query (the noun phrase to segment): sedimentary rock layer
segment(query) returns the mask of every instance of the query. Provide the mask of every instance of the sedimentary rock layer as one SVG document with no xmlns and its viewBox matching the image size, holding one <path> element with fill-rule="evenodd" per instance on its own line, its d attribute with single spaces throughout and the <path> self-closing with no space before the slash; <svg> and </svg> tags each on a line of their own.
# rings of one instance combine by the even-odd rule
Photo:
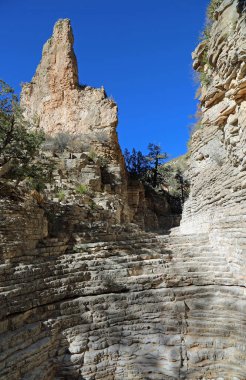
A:
<svg viewBox="0 0 246 380">
<path fill-rule="evenodd" d="M 209 379 L 220 376 L 225 379 L 238 378 L 243 380 L 245 372 L 244 352 L 245 332 L 242 328 L 245 309 L 245 291 L 230 267 L 223 252 L 212 248 L 207 234 L 192 236 L 157 236 L 145 233 L 130 226 L 109 226 L 104 215 L 104 221 L 99 227 L 97 218 L 82 217 L 83 209 L 76 215 L 75 209 L 65 209 L 67 234 L 60 230 L 57 236 L 48 237 L 43 211 L 28 199 L 23 199 L 17 208 L 9 201 L 2 202 L 3 228 L 11 228 L 12 234 L 5 243 L 1 268 L 2 275 L 1 288 L 1 339 L 2 347 L 0 379 L 155 379 L 198 379 L 201 375 Z M 34 244 L 23 249 L 23 239 Z M 33 236 L 33 220 L 36 220 L 36 234 Z M 40 214 L 39 219 L 29 217 Z M 20 230 L 20 223 L 26 227 Z M 69 235 L 68 230 L 76 231 Z"/>
<path fill-rule="evenodd" d="M 39 206 L 28 196 L 12 194 L 1 200 L 0 232 L 2 237 L 0 270 L 1 274 L 1 335 L 0 380 L 106 379 L 111 380 L 134 379 L 138 380 L 205 379 L 244 380 L 246 376 L 245 318 L 246 312 L 245 277 L 245 206 L 244 171 L 245 95 L 244 88 L 245 66 L 245 16 L 241 2 L 225 0 L 217 11 L 207 48 L 209 66 L 205 69 L 212 81 L 202 93 L 203 128 L 194 134 L 191 144 L 190 162 L 191 195 L 185 206 L 181 227 L 172 231 L 171 235 L 156 235 L 144 232 L 132 224 L 117 224 L 109 210 L 90 209 L 85 205 L 55 205 L 51 202 Z M 63 87 L 76 86 L 76 72 L 72 70 L 73 75 L 68 75 Z M 199 55 L 202 47 L 195 52 L 195 67 L 199 68 L 204 62 Z M 63 32 L 58 23 L 54 34 L 58 42 L 63 40 Z M 70 49 L 64 47 L 69 62 L 75 61 Z M 52 39 L 45 49 L 57 49 Z M 24 96 L 27 105 L 32 96 L 31 92 Z M 54 120 L 51 112 L 46 121 Z M 70 30 L 68 21 L 63 25 Z M 39 109 L 38 102 L 32 112 Z"/>
<path fill-rule="evenodd" d="M 246 109 L 246 33 L 245 8 L 239 7 L 239 1 L 227 0 L 222 3 L 215 13 L 215 19 L 212 25 L 209 38 L 202 42 L 193 54 L 194 68 L 201 72 L 202 82 L 201 105 L 202 117 L 199 123 L 200 128 L 195 132 L 192 138 L 189 162 L 190 166 L 191 194 L 189 200 L 186 204 L 182 222 L 183 232 L 208 231 L 212 226 L 218 229 L 218 225 L 225 222 L 234 216 L 240 224 L 245 218 L 245 133 L 246 119 L 245 115 Z"/>
</svg>

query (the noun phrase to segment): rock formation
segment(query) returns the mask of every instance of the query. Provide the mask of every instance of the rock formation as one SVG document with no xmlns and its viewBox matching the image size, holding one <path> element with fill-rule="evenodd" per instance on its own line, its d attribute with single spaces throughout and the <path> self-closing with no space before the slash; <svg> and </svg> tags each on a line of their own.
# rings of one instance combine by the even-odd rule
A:
<svg viewBox="0 0 246 380">
<path fill-rule="evenodd" d="M 83 86 L 79 84 L 77 62 L 73 49 L 74 39 L 69 19 L 59 20 L 55 25 L 52 37 L 46 43 L 43 48 L 42 59 L 31 82 L 23 85 L 21 101 L 29 117 L 37 115 L 39 118 L 40 126 L 48 134 L 54 134 L 58 132 L 65 132 L 73 134 L 80 133 L 84 135 L 93 132 L 102 130 L 115 138 L 114 142 L 118 145 L 115 133 L 115 128 L 117 124 L 117 107 L 113 100 L 108 98 L 103 88 L 97 89 L 87 86 Z"/>
<path fill-rule="evenodd" d="M 31 82 L 23 85 L 21 97 L 21 104 L 26 111 L 26 116 L 31 119 L 35 117 L 39 119 L 39 126 L 49 135 L 54 135 L 58 133 L 64 133 L 73 135 L 80 135 L 82 139 L 90 138 L 91 143 L 96 153 L 108 160 L 110 167 L 109 171 L 113 172 L 114 176 L 114 181 L 118 191 L 122 193 L 126 192 L 126 176 L 123 159 L 119 145 L 116 131 L 116 127 L 118 122 L 117 110 L 117 106 L 114 101 L 108 98 L 103 88 L 98 89 L 87 86 L 79 85 L 77 62 L 73 49 L 73 45 L 74 39 L 69 19 L 63 19 L 58 21 L 55 25 L 52 37 L 46 43 L 43 48 L 42 59 Z M 127 213 L 122 209 L 123 214 Z"/>
<path fill-rule="evenodd" d="M 1 335 L 0 380 L 42 380 L 87 379 L 130 380 L 207 379 L 242 380 L 246 379 L 245 312 L 246 305 L 245 288 L 245 217 L 244 154 L 246 93 L 245 89 L 246 63 L 244 2 L 235 0 L 224 0 L 216 12 L 209 40 L 199 46 L 194 54 L 194 67 L 205 72 L 209 79 L 202 91 L 202 128 L 193 135 L 190 156 L 191 195 L 186 204 L 180 228 L 172 229 L 171 235 L 158 235 L 145 232 L 125 219 L 114 218 L 110 209 L 72 203 L 67 204 L 48 202 L 40 206 L 28 195 L 7 194 L 0 204 L 1 212 L 0 227 L 1 237 L 1 290 L 0 329 Z M 78 88 L 75 60 L 71 46 L 72 38 L 68 21 L 56 24 L 53 38 L 45 46 L 43 59 L 31 84 L 24 87 L 22 101 L 29 116 L 37 113 L 40 117 L 40 123 L 50 134 L 56 131 L 58 121 L 62 129 L 74 133 L 79 124 L 84 133 L 89 133 L 90 121 L 75 111 L 67 121 L 62 111 L 68 101 L 65 95 L 67 90 L 72 98 L 70 108 L 81 110 L 80 102 L 85 101 L 90 110 L 96 105 L 108 115 L 111 103 L 100 90 Z M 138 209 L 143 196 L 135 193 L 132 188 L 132 208 Z M 105 116 L 110 137 L 113 133 L 115 117 Z M 115 153 L 109 153 L 123 175 L 122 166 Z M 96 125 L 103 126 L 104 115 Z M 62 50 L 66 53 L 66 60 L 61 59 Z M 61 93 L 56 99 L 57 83 Z M 208 62 L 204 65 L 204 48 Z M 120 192 L 113 194 L 121 200 Z"/>
<path fill-rule="evenodd" d="M 44 130 L 47 135 L 53 136 L 60 133 L 77 136 L 83 141 L 88 141 L 93 154 L 108 164 L 106 170 L 85 157 L 85 155 L 73 154 L 60 158 L 59 173 L 62 173 L 62 177 L 71 180 L 70 171 L 79 173 L 76 180 L 83 178 L 84 182 L 91 186 L 93 190 L 104 191 L 115 194 L 117 199 L 114 205 L 119 222 L 136 221 L 142 226 L 159 228 L 159 216 L 154 209 L 151 200 L 145 196 L 145 191 L 139 183 L 129 184 L 128 190 L 127 177 L 123 157 L 119 145 L 116 129 L 118 121 L 117 106 L 113 100 L 108 98 L 104 89 L 98 89 L 87 86 L 79 85 L 77 62 L 73 49 L 74 39 L 69 19 L 60 20 L 55 24 L 53 34 L 43 47 L 42 59 L 31 82 L 23 85 L 21 97 L 21 104 L 25 110 L 26 117 L 29 119 L 38 118 L 40 128 Z M 165 217 L 167 226 L 177 225 L 176 216 L 167 216 L 171 213 L 169 201 L 164 200 L 166 205 L 164 210 L 159 212 L 161 218 Z"/>
<path fill-rule="evenodd" d="M 238 13 L 238 1 L 227 0 L 222 2 L 215 15 L 216 19 L 212 26 L 209 39 L 201 43 L 193 54 L 194 68 L 202 73 L 206 83 L 202 87 L 201 101 L 202 117 L 199 130 L 193 135 L 190 154 L 190 177 L 192 182 L 190 199 L 186 204 L 183 220 L 183 232 L 209 231 L 211 227 L 219 229 L 219 224 L 226 220 L 228 225 L 229 219 L 238 214 L 238 220 L 243 221 L 239 215 L 244 216 L 244 201 L 245 163 L 245 128 L 246 120 L 245 116 L 246 106 L 246 35 L 245 12 Z"/>
</svg>

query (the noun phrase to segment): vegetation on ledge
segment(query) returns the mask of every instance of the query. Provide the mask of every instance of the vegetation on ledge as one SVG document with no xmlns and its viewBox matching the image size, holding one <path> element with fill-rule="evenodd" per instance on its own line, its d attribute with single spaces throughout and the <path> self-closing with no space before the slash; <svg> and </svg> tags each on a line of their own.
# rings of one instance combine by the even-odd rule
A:
<svg viewBox="0 0 246 380">
<path fill-rule="evenodd" d="M 33 123 L 29 123 L 23 116 L 23 112 L 18 102 L 18 97 L 14 94 L 14 90 L 2 80 L 0 80 L 0 178 L 1 182 L 6 181 L 14 181 L 16 186 L 23 180 L 27 181 L 30 187 L 40 191 L 45 186 L 44 183 L 52 176 L 52 165 L 44 165 L 39 162 L 39 151 L 45 138 L 43 132 L 39 130 L 38 122 L 34 120 Z"/>
<path fill-rule="evenodd" d="M 181 166 L 176 159 L 168 163 L 163 162 L 168 158 L 167 153 L 163 152 L 161 146 L 152 143 L 147 146 L 149 151 L 147 155 L 144 155 L 141 151 L 137 151 L 133 148 L 131 154 L 128 149 L 125 149 L 124 156 L 127 170 L 130 177 L 131 178 L 139 180 L 146 186 L 151 187 L 156 191 L 162 191 L 176 198 L 179 202 L 181 207 L 188 195 L 189 191 L 189 184 L 184 173 L 186 169 L 184 160 L 182 162 Z"/>
</svg>

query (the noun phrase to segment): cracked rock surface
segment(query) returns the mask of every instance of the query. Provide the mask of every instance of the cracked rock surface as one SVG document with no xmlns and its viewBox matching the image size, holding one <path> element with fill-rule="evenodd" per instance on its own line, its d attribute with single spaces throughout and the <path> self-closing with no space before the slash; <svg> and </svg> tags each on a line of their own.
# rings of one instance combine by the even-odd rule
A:
<svg viewBox="0 0 246 380">
<path fill-rule="evenodd" d="M 173 229 L 170 234 L 160 235 L 145 232 L 135 225 L 112 217 L 110 210 L 99 211 L 89 210 L 82 205 L 64 205 L 56 206 L 63 218 L 50 219 L 49 204 L 40 207 L 29 195 L 20 195 L 17 199 L 9 195 L 1 200 L 0 232 L 1 236 L 0 277 L 0 380 L 100 380 L 146 380 L 203 379 L 246 380 L 246 297 L 245 286 L 246 212 L 245 143 L 246 112 L 245 71 L 245 14 L 242 2 L 225 0 L 218 9 L 208 45 L 208 54 L 212 81 L 202 92 L 203 127 L 193 135 L 189 162 L 190 166 L 191 194 L 185 206 L 180 227 Z M 59 45 L 51 39 L 45 46 L 43 56 L 49 61 L 40 64 L 33 81 L 41 82 L 41 73 L 46 70 L 48 79 L 51 70 L 55 71 L 62 92 L 71 91 L 71 107 L 79 103 L 76 65 L 71 46 L 71 33 L 69 21 L 65 20 L 56 25 L 54 33 Z M 24 88 L 23 98 L 29 112 L 43 112 L 42 126 L 51 131 L 55 129 L 56 113 L 64 108 L 62 93 L 55 99 L 56 80 L 40 83 L 40 93 L 33 83 Z M 196 68 L 201 66 L 200 46 L 193 55 Z M 71 119 L 64 127 L 73 130 L 79 121 Z M 98 94 L 98 108 L 107 103 L 102 99 L 103 93 Z M 51 51 L 57 59 L 51 64 L 47 53 Z M 88 89 L 85 97 L 90 109 L 89 93 L 94 90 Z M 65 51 L 66 61 L 60 60 L 61 51 Z M 90 125 L 82 118 L 85 130 Z M 66 74 L 59 77 L 61 70 Z"/>
</svg>

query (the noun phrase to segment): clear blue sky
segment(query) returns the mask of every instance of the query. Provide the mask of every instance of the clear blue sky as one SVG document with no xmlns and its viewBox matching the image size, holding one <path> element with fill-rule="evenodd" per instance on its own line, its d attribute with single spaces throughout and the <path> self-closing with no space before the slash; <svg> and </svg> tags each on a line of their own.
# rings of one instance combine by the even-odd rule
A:
<svg viewBox="0 0 246 380">
<path fill-rule="evenodd" d="M 30 81 L 40 60 L 43 43 L 51 36 L 54 23 L 60 18 L 70 18 L 75 36 L 75 52 L 78 60 L 80 83 L 98 87 L 104 86 L 108 95 L 115 99 L 119 108 L 119 122 L 118 131 L 120 143 L 123 149 L 135 147 L 144 152 L 149 142 L 161 144 L 163 150 L 169 153 L 172 158 L 185 153 L 189 133 L 188 126 L 191 122 L 188 116 L 195 113 L 196 103 L 194 97 L 196 86 L 193 82 L 193 74 L 191 62 L 191 53 L 197 44 L 199 35 L 203 28 L 208 0 L 6 0 L 0 0 L 0 12 L 1 16 L 0 35 L 1 47 L 0 52 L 1 66 L 0 77 L 20 92 L 20 83 Z"/>
</svg>

